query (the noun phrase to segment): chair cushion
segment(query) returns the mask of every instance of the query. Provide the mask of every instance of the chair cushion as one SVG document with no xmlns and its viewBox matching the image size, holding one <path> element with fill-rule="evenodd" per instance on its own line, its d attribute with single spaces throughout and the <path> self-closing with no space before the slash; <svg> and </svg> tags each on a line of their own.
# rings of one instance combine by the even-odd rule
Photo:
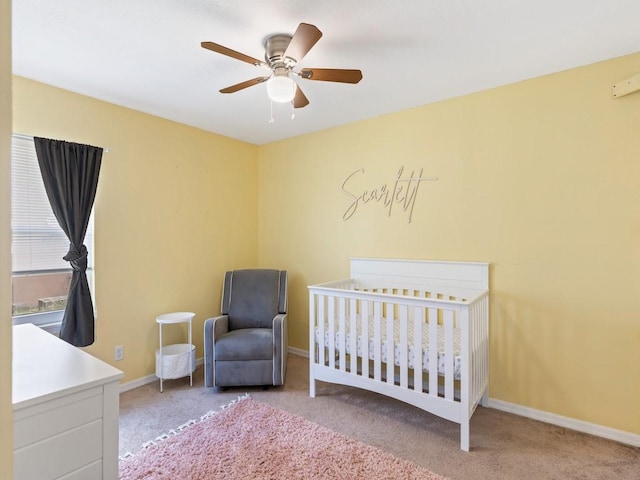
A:
<svg viewBox="0 0 640 480">
<path fill-rule="evenodd" d="M 226 298 L 222 306 L 228 305 L 229 325 L 230 330 L 242 328 L 271 328 L 273 319 L 279 312 L 280 296 L 285 294 L 281 291 L 280 271 L 264 269 L 237 270 L 229 273 L 225 279 L 225 294 Z"/>
<path fill-rule="evenodd" d="M 273 336 L 272 329 L 262 328 L 249 328 L 243 329 L 233 330 L 216 339 L 214 349 L 215 360 L 227 361 L 232 360 L 265 360 L 273 358 Z"/>
</svg>

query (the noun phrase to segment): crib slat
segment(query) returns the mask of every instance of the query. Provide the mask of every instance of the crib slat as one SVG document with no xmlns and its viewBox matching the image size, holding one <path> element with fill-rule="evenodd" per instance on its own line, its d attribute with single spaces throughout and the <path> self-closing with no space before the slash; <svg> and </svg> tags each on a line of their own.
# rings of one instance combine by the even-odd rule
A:
<svg viewBox="0 0 640 480">
<path fill-rule="evenodd" d="M 394 305 L 390 303 L 386 307 L 386 330 L 387 364 L 387 383 L 391 384 L 395 383 L 394 373 L 395 367 L 395 354 L 394 350 L 395 346 L 394 335 Z"/>
<path fill-rule="evenodd" d="M 454 318 L 454 311 L 447 309 L 444 312 L 445 348 L 445 398 L 452 401 L 454 398 L 454 345 L 453 340 Z"/>
<path fill-rule="evenodd" d="M 400 387 L 405 389 L 408 388 L 408 340 L 407 313 L 408 307 L 405 305 L 399 305 L 400 329 L 400 343 L 401 347 L 400 364 Z"/>
<path fill-rule="evenodd" d="M 346 314 L 346 299 L 340 296 L 339 301 L 339 367 L 340 371 L 346 371 L 346 322 L 345 318 Z"/>
<path fill-rule="evenodd" d="M 472 401 L 475 402 L 480 394 L 481 382 L 481 374 L 483 367 L 483 359 L 482 350 L 480 342 L 480 333 L 482 329 L 478 309 L 479 305 L 474 305 L 469 311 L 470 339 L 470 344 L 471 357 L 470 361 L 471 365 L 471 383 Z"/>
<path fill-rule="evenodd" d="M 489 299 L 487 295 L 483 300 L 481 309 L 482 323 L 484 327 L 483 340 L 483 354 L 485 359 L 484 366 L 483 379 L 489 379 L 489 347 L 488 345 L 490 332 L 489 331 Z"/>
<path fill-rule="evenodd" d="M 438 309 L 434 308 L 428 308 L 429 334 L 429 395 L 436 397 L 438 396 Z"/>
<path fill-rule="evenodd" d="M 318 295 L 318 306 L 317 323 L 319 330 L 318 364 L 325 366 L 325 325 L 326 321 L 325 312 L 326 295 Z"/>
<path fill-rule="evenodd" d="M 487 385 L 489 376 L 489 340 L 489 299 L 486 295 L 482 300 L 482 304 L 480 312 L 482 324 L 484 328 L 484 332 L 482 338 L 482 350 L 484 359 L 484 364 L 482 381 L 483 385 L 483 406 L 487 406 L 488 400 L 488 389 Z"/>
<path fill-rule="evenodd" d="M 381 380 L 381 334 L 381 302 L 375 302 L 374 305 L 374 356 L 374 380 L 379 381 Z"/>
<path fill-rule="evenodd" d="M 461 320 L 461 388 L 461 404 L 464 409 L 462 413 L 463 417 L 461 420 L 461 427 L 466 426 L 465 430 L 461 429 L 461 434 L 466 432 L 466 435 L 461 435 L 461 449 L 468 448 L 468 426 L 471 413 L 474 393 L 472 389 L 472 377 L 471 373 L 474 367 L 470 364 L 474 355 L 471 351 L 470 330 L 472 330 L 470 309 L 466 309 L 460 312 Z"/>
<path fill-rule="evenodd" d="M 309 298 L 309 320 L 310 324 L 309 335 L 310 335 L 309 342 L 310 347 L 309 350 L 309 373 L 310 393 L 310 397 L 315 397 L 315 385 L 316 387 L 314 370 L 316 359 L 317 345 L 315 337 L 317 321 L 315 298 L 315 294 L 310 291 Z"/>
<path fill-rule="evenodd" d="M 413 315 L 414 329 L 414 343 L 413 347 L 414 357 L 414 390 L 420 392 L 423 390 L 423 367 L 422 330 L 424 322 L 424 309 L 420 307 L 414 307 Z"/>
<path fill-rule="evenodd" d="M 361 375 L 366 378 L 370 377 L 369 376 L 369 347 L 368 343 L 369 335 L 368 321 L 369 317 L 369 301 L 362 301 L 361 326 L 361 340 L 362 356 Z"/>
<path fill-rule="evenodd" d="M 469 345 L 470 365 L 469 378 L 471 399 L 475 399 L 477 395 L 478 385 L 479 377 L 478 379 L 479 366 L 475 361 L 480 359 L 478 358 L 477 331 L 478 326 L 477 321 L 476 311 L 473 307 L 468 310 L 468 325 Z"/>
<path fill-rule="evenodd" d="M 328 304 L 328 323 L 329 343 L 328 356 L 329 366 L 335 369 L 335 323 L 336 319 L 335 312 L 335 300 L 336 300 L 334 296 L 327 296 Z"/>
<path fill-rule="evenodd" d="M 484 385 L 483 378 L 487 378 L 488 362 L 485 346 L 482 338 L 488 338 L 488 332 L 485 327 L 487 327 L 483 321 L 482 312 L 482 306 L 483 302 L 480 302 L 477 306 L 478 337 L 477 339 L 478 345 L 478 352 L 479 362 L 478 371 L 479 369 L 478 378 L 478 382 L 479 395 L 482 395 Z"/>
<path fill-rule="evenodd" d="M 350 306 L 349 321 L 350 325 L 349 329 L 350 335 L 349 345 L 350 359 L 350 372 L 355 374 L 357 371 L 357 323 L 358 307 L 357 309 L 358 301 L 354 298 L 350 298 Z"/>
</svg>

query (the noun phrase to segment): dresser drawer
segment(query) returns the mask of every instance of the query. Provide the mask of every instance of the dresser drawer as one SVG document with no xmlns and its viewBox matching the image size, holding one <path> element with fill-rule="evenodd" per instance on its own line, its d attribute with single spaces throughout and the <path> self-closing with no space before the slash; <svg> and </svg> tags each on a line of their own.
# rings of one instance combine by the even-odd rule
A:
<svg viewBox="0 0 640 480">
<path fill-rule="evenodd" d="M 59 480 L 94 480 L 102 478 L 103 469 L 103 465 L 101 460 L 85 466 L 58 479 Z"/>
<path fill-rule="evenodd" d="M 85 466 L 100 460 L 102 456 L 102 420 L 97 420 L 90 423 L 14 450 L 14 480 L 46 480 L 55 479 L 75 471 Z"/>
<path fill-rule="evenodd" d="M 62 397 L 52 401 L 37 404 L 14 412 L 14 450 L 19 448 L 78 427 L 82 425 L 102 418 L 103 402 L 102 387 L 97 387 L 89 390 Z"/>
</svg>

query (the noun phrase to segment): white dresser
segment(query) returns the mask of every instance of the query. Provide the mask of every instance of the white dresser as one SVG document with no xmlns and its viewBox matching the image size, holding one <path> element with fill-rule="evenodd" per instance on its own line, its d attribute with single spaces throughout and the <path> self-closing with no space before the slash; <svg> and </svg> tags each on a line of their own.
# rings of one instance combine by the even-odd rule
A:
<svg viewBox="0 0 640 480">
<path fill-rule="evenodd" d="M 123 375 L 121 371 L 31 324 L 13 326 L 13 402 L 14 424 L 14 480 L 47 480 L 51 479 L 78 480 L 116 480 L 118 475 L 119 411 L 119 381 Z"/>
</svg>

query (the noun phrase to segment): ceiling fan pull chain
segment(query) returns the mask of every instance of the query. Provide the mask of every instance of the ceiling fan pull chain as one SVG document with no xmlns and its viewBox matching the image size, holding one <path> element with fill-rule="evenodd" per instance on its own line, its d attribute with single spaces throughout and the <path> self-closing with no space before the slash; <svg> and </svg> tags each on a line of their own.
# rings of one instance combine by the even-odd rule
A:
<svg viewBox="0 0 640 480">
<path fill-rule="evenodd" d="M 273 124 L 275 121 L 273 115 L 273 100 L 270 99 L 270 119 L 268 123 L 271 124 Z"/>
</svg>

